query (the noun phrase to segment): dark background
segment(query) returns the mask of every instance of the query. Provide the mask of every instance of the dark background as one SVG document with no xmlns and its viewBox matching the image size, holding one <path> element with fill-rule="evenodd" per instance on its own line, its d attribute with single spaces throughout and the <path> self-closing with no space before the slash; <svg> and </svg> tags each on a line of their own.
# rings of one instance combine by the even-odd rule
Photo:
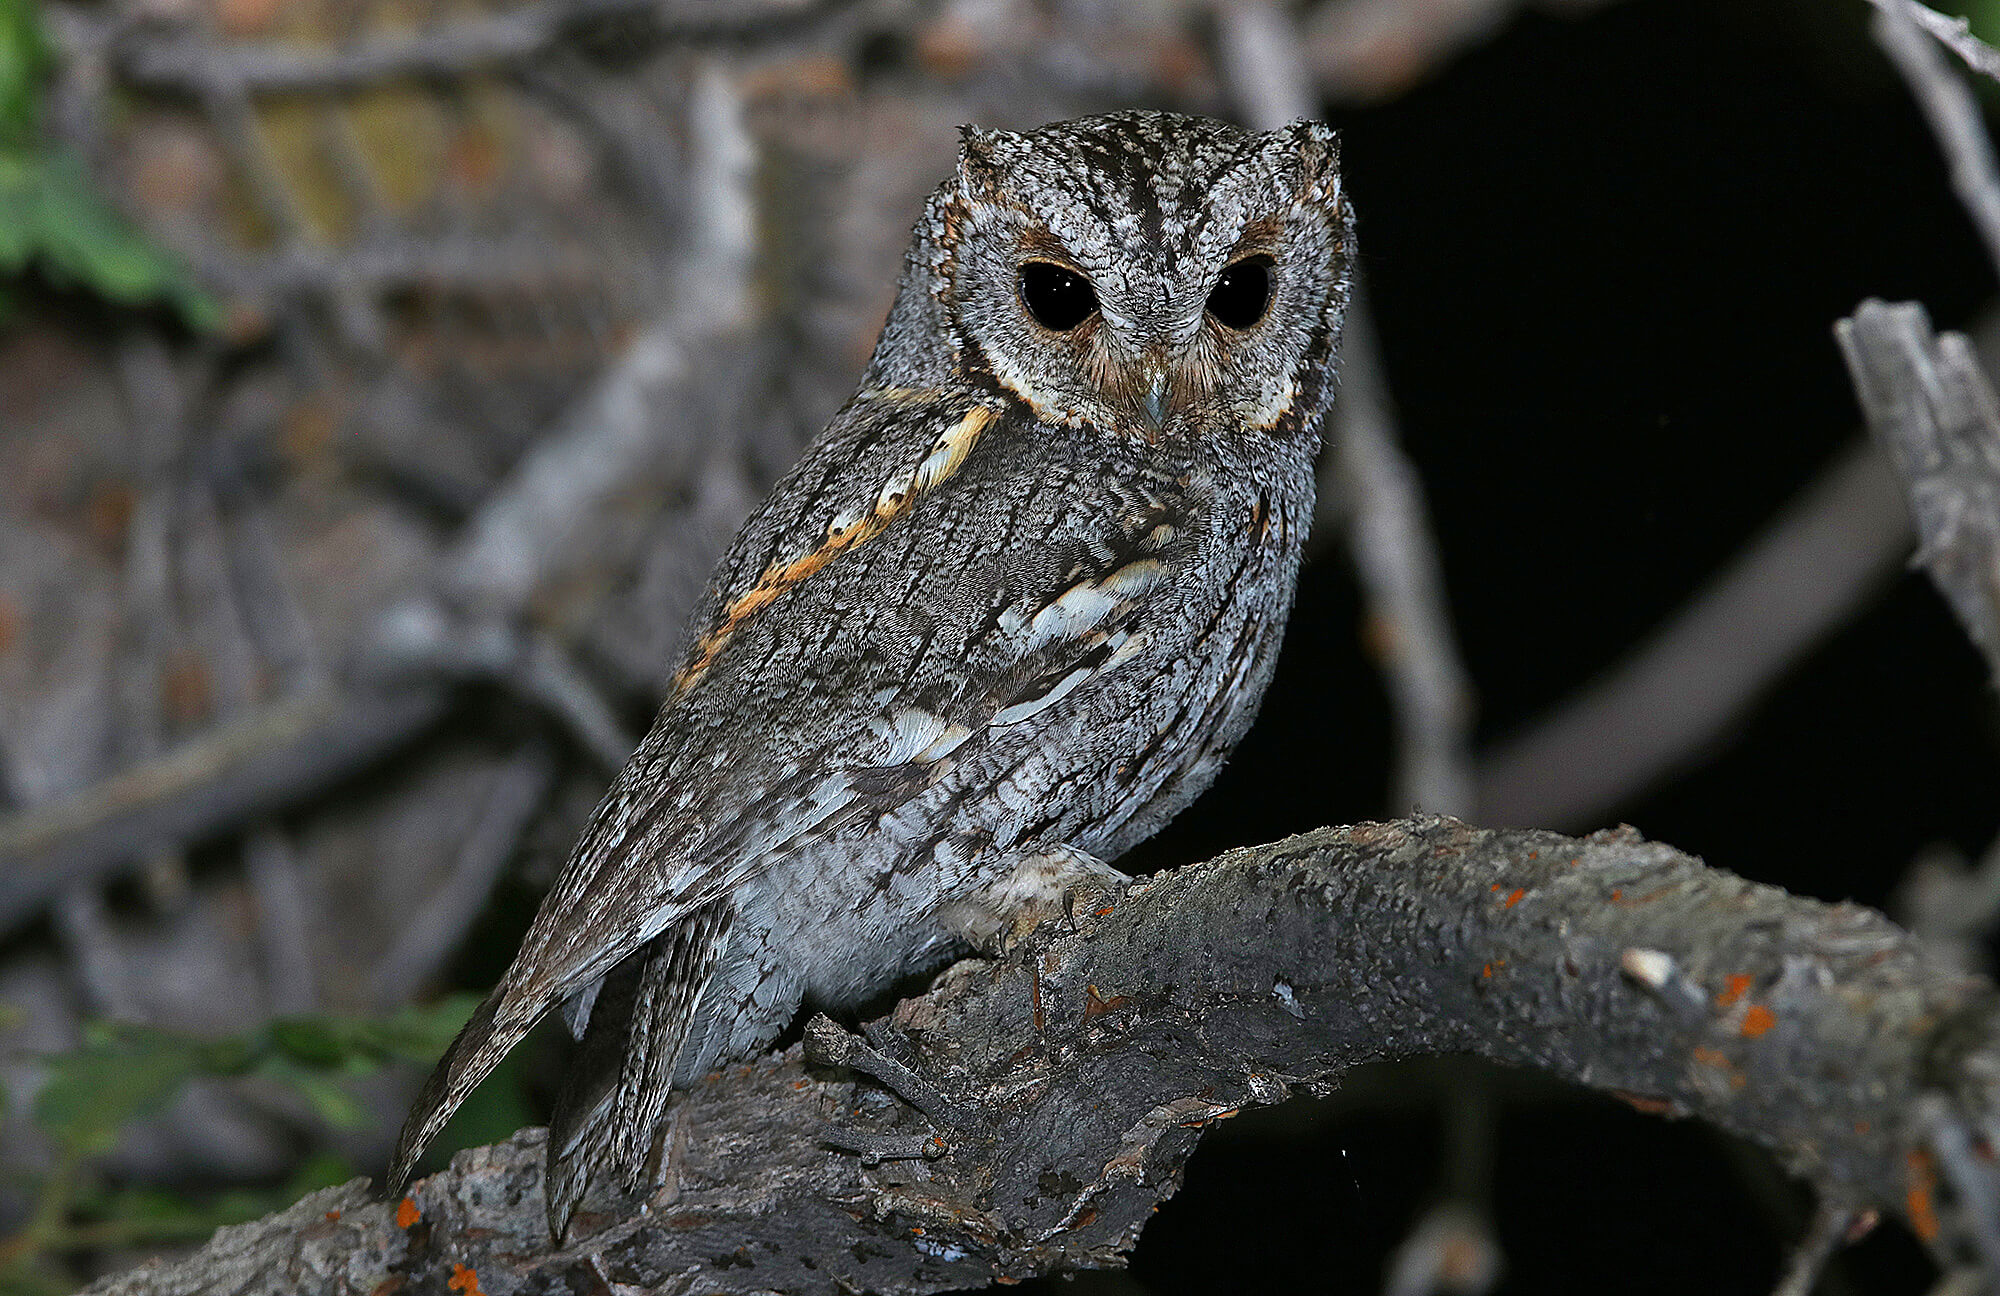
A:
<svg viewBox="0 0 2000 1296">
<path fill-rule="evenodd" d="M 1645 1 L 1573 22 L 1528 16 L 1393 105 L 1334 113 L 1390 382 L 1408 451 L 1422 468 L 1486 741 L 1523 727 L 1652 629 L 1857 434 L 1859 419 L 1830 327 L 1866 296 L 1924 301 L 1941 327 L 1966 327 L 1995 285 L 1921 118 L 1866 36 L 1858 7 Z M 1745 727 L 1691 771 L 1622 805 L 1617 817 L 1722 867 L 1811 896 L 1883 905 L 1917 851 L 1943 841 L 1979 853 L 1996 830 L 1994 711 L 1978 656 L 1921 575 L 1909 574 L 1772 689 Z M 1491 1202 L 1508 1268 L 1502 1292 L 1767 1293 L 1810 1205 L 1756 1154 L 1704 1129 L 1645 1118 L 1613 1103 L 1483 1071 L 1499 1090 Z M 1379 1291 L 1381 1265 L 1443 1180 L 1440 1111 L 1425 1071 L 1397 1069 L 1308 1114 L 1295 1105 L 1222 1125 L 1141 1241 L 1132 1272 L 1156 1293 L 1268 1290 Z M 1326 556 L 1307 567 L 1281 665 L 1258 725 L 1214 790 L 1142 852 L 1154 864 L 1387 811 L 1388 707 L 1356 639 L 1357 593 L 1343 561 Z M 1930 1271 L 1899 1226 L 1887 1226 L 1843 1260 L 1822 1291 L 1921 1292 Z"/>
</svg>

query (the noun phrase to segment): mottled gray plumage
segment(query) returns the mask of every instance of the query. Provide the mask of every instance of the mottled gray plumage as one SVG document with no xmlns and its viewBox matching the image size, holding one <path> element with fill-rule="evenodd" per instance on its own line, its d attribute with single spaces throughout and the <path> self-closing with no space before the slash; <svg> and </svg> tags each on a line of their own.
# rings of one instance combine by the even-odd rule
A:
<svg viewBox="0 0 2000 1296">
<path fill-rule="evenodd" d="M 551 1126 L 548 1210 L 558 1235 L 595 1174 L 639 1182 L 671 1088 L 770 1044 L 805 1004 L 849 1007 L 962 952 L 1152 833 L 1207 785 L 1249 724 L 1276 657 L 1313 501 L 1313 465 L 1344 312 L 1351 233 L 1331 130 L 1304 121 L 1265 135 L 1171 113 L 1125 112 L 1016 133 L 967 130 L 957 174 L 933 194 L 916 228 L 898 296 L 860 390 L 741 530 L 696 611 L 672 697 L 600 806 L 505 976 L 448 1051 L 409 1116 L 391 1172 L 398 1185 L 449 1113 L 533 1024 L 561 1003 L 582 1044 Z M 1038 323 L 1021 286 L 1024 262 L 1060 266 L 1088 280 L 1096 310 L 1067 330 Z M 1266 314 L 1232 328 L 1207 308 L 1225 269 L 1251 264 L 1270 286 Z"/>
</svg>

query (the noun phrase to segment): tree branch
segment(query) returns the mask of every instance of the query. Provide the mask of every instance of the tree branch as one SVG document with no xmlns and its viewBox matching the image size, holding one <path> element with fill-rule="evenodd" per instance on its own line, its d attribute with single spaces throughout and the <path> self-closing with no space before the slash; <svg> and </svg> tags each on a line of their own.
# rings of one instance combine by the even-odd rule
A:
<svg viewBox="0 0 2000 1296">
<path fill-rule="evenodd" d="M 1877 2 L 1880 10 L 1872 25 L 1873 35 L 1902 74 L 1930 124 L 1949 165 L 1952 184 L 1996 266 L 2000 266 L 2000 173 L 1976 98 L 1960 78 L 1953 74 L 1933 43 L 1917 26 L 1918 17 L 1941 18 L 1924 7 L 1906 0 L 1898 6 Z M 1994 52 L 1967 34 L 1963 39 L 1989 55 Z M 1933 27 L 1932 34 L 1949 43 L 1950 38 Z M 1991 74 L 1992 69 L 1977 61 L 1972 65 Z"/>
<path fill-rule="evenodd" d="M 1903 481 L 1920 542 L 1917 557 L 1986 659 L 1996 678 L 2000 678 L 2000 409 L 1965 336 L 1955 333 L 1935 335 L 1923 306 L 1869 300 L 1834 329 L 1871 430 Z"/>
<path fill-rule="evenodd" d="M 930 1129 L 910 1108 L 842 1072 L 811 1068 L 797 1049 L 725 1071 L 679 1100 L 665 1148 L 668 1185 L 645 1212 L 587 1214 L 568 1248 L 550 1251 L 542 1228 L 539 1131 L 465 1154 L 412 1191 L 419 1218 L 369 1199 L 362 1180 L 309 1197 L 287 1212 L 221 1233 L 197 1256 L 100 1282 L 98 1296 L 315 1291 L 440 1290 L 465 1267 L 488 1294 L 590 1290 L 922 1293 L 1121 1262 L 1156 1204 L 1173 1192 L 1204 1127 L 1241 1109 L 1323 1089 L 1362 1061 L 1467 1052 L 1571 1079 L 1660 1112 L 1695 1116 L 1770 1148 L 1839 1209 L 1902 1214 L 1941 1256 L 1963 1255 L 1980 1230 L 1947 1201 L 1993 1200 L 1994 1166 L 1958 1152 L 2000 1134 L 2000 1000 L 1990 982 L 1952 969 L 1872 910 L 1806 900 L 1739 879 L 1623 829 L 1577 841 L 1548 832 L 1479 830 L 1443 817 L 1327 829 L 1139 882 L 1107 915 L 1039 935 L 1001 961 L 961 963 L 845 1050 L 857 1070 L 882 1055 L 947 1097 L 944 1159 L 869 1162 L 824 1146 L 828 1119 L 882 1147 L 920 1148 Z M 1972 1165 L 1977 1183 L 1949 1185 L 1948 1156 Z"/>
<path fill-rule="evenodd" d="M 767 0 L 753 5 L 663 4 L 658 0 L 544 0 L 509 11 L 475 16 L 426 31 L 375 39 L 334 51 L 277 42 L 227 45 L 197 36 L 135 36 L 118 49 L 119 71 L 141 86 L 201 95 L 220 89 L 264 93 L 297 93 L 345 89 L 399 79 L 449 79 L 527 61 L 580 32 L 625 22 L 640 24 L 656 38 L 690 43 L 745 40 L 792 33 L 842 8 L 838 0 Z"/>
</svg>

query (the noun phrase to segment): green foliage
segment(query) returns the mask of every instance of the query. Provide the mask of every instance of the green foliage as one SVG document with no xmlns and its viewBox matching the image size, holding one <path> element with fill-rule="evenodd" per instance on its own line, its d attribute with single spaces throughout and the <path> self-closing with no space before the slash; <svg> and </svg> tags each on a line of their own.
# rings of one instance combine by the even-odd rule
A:
<svg viewBox="0 0 2000 1296">
<path fill-rule="evenodd" d="M 107 1022 L 93 1023 L 79 1048 L 42 1059 L 43 1081 L 31 1104 L 32 1116 L 57 1148 L 57 1166 L 37 1187 L 34 1215 L 16 1235 L 0 1239 L 0 1296 L 35 1296 L 44 1291 L 68 1291 L 75 1284 L 54 1262 L 59 1254 L 101 1247 L 200 1238 L 221 1225 L 238 1222 L 281 1208 L 305 1192 L 353 1177 L 353 1168 L 330 1154 L 311 1157 L 289 1181 L 267 1189 L 233 1191 L 199 1199 L 157 1190 L 105 1189 L 88 1177 L 89 1159 L 111 1151 L 126 1124 L 162 1110 L 191 1081 L 207 1077 L 254 1077 L 279 1084 L 304 1098 L 319 1119 L 336 1128 L 354 1128 L 368 1119 L 349 1083 L 393 1063 L 431 1064 L 477 1005 L 477 995 L 460 995 L 379 1018 L 312 1016 L 279 1019 L 243 1036 L 204 1039 L 169 1030 Z"/>
<path fill-rule="evenodd" d="M 1972 32 L 1990 44 L 2000 37 L 2000 0 L 1973 0 L 1966 8 L 1965 16 L 1969 18 Z"/>
<path fill-rule="evenodd" d="M 0 143 L 16 145 L 27 143 L 36 122 L 38 88 L 51 63 L 51 53 L 39 25 L 33 0 L 0 0 Z"/>
<path fill-rule="evenodd" d="M 143 236 L 96 192 L 80 160 L 41 141 L 38 130 L 39 93 L 52 58 L 32 0 L 0 0 L 0 321 L 9 313 L 14 296 L 9 283 L 34 270 L 56 286 L 80 288 L 121 306 L 160 302 L 174 308 L 191 327 L 210 330 L 221 326 L 221 310 L 176 260 Z"/>
</svg>

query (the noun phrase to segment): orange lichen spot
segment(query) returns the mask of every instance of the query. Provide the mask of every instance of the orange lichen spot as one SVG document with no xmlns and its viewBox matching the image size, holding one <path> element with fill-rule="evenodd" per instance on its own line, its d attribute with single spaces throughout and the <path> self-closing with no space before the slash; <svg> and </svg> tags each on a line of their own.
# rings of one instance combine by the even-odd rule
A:
<svg viewBox="0 0 2000 1296">
<path fill-rule="evenodd" d="M 1635 907 L 1648 904 L 1668 894 L 1673 890 L 1673 886 L 1663 886 L 1640 896 L 1628 900 L 1623 898 L 1622 890 L 1614 891 L 1612 898 L 1613 902 L 1625 907 Z"/>
<path fill-rule="evenodd" d="M 1516 888 L 1508 897 L 1504 903 L 1503 908 L 1510 909 L 1517 905 L 1525 895 L 1525 889 L 1521 888 Z"/>
<path fill-rule="evenodd" d="M 1854 1125 L 1854 1131 L 1857 1136 L 1864 1137 L 1868 1135 L 1872 1129 L 1872 1123 L 1865 1119 L 1856 1121 Z"/>
<path fill-rule="evenodd" d="M 1491 884 L 1489 889 L 1493 892 L 1499 892 L 1502 888 L 1503 884 L 1498 882 Z"/>
<path fill-rule="evenodd" d="M 1115 907 L 1107 905 L 1093 912 L 1093 917 L 1105 917 L 1115 912 Z"/>
<path fill-rule="evenodd" d="M 1934 1195 L 1938 1179 L 1936 1166 L 1931 1157 L 1920 1149 L 1907 1153 L 1910 1183 L 1906 1199 L 1907 1214 L 1912 1229 L 1923 1242 L 1934 1242 L 1941 1232 Z"/>
<path fill-rule="evenodd" d="M 1538 859 L 1539 855 L 1539 850 L 1529 852 L 1527 858 L 1532 861 Z"/>
<path fill-rule="evenodd" d="M 341 1212 L 338 1210 L 331 1210 L 324 1213 L 325 1220 L 330 1223 L 337 1223 L 341 1217 Z"/>
<path fill-rule="evenodd" d="M 1768 1008 L 1761 1005 L 1751 1005 L 1746 1011 L 1740 1029 L 1741 1034 L 1747 1038 L 1757 1038 L 1769 1032 L 1776 1024 L 1775 1014 Z"/>
<path fill-rule="evenodd" d="M 1726 979 L 1725 988 L 1715 996 L 1718 1007 L 1726 1008 L 1731 1007 L 1741 999 L 1751 986 L 1753 980 L 1751 976 L 1739 973 L 1729 975 Z"/>
<path fill-rule="evenodd" d="M 407 1229 L 415 1225 L 422 1218 L 421 1212 L 411 1197 L 405 1196 L 401 1201 L 397 1209 L 395 1221 L 399 1228 Z"/>
<path fill-rule="evenodd" d="M 1696 1063 L 1729 1073 L 1729 1082 L 1733 1088 L 1741 1088 L 1746 1084 L 1746 1080 L 1724 1051 L 1697 1045 L 1692 1051 L 1691 1056 Z"/>
<path fill-rule="evenodd" d="M 452 1275 L 447 1284 L 448 1289 L 461 1293 L 461 1296 L 485 1296 L 479 1285 L 478 1277 L 475 1270 L 462 1264 L 454 1263 Z"/>
<path fill-rule="evenodd" d="M 1493 965 L 1490 961 L 1483 966 L 1482 973 L 1482 978 L 1490 979 L 1493 974 Z"/>
<path fill-rule="evenodd" d="M 1636 1110 L 1644 1114 L 1665 1117 L 1675 1114 L 1675 1105 L 1670 1100 L 1626 1091 L 1613 1091 L 1614 1096 L 1623 1101 Z"/>
<path fill-rule="evenodd" d="M 1102 998 L 1099 990 L 1094 984 L 1086 985 L 1086 1000 L 1083 1016 L 1085 1021 L 1115 1010 L 1129 1003 L 1131 997 L 1120 995 L 1107 999 Z"/>
</svg>

